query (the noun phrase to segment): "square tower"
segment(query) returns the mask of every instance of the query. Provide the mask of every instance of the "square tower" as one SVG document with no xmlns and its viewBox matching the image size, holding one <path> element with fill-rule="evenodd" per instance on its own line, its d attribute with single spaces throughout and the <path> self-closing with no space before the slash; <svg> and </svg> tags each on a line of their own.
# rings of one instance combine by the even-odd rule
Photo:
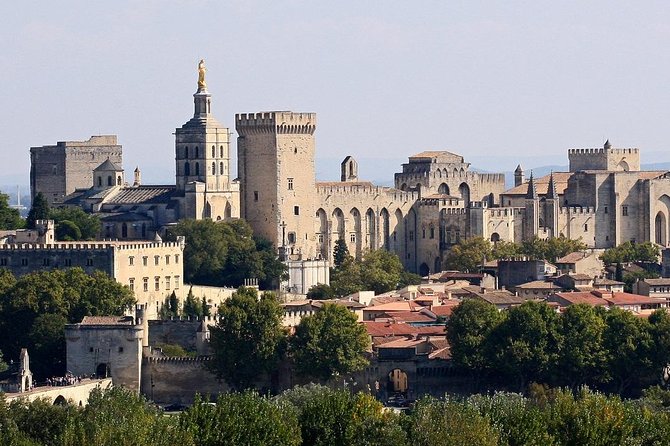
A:
<svg viewBox="0 0 670 446">
<path fill-rule="evenodd" d="M 118 144 L 116 135 L 102 135 L 100 136 L 92 136 L 88 141 L 60 141 L 55 145 L 30 148 L 31 162 L 30 180 L 31 184 L 31 195 L 32 199 L 41 191 L 51 206 L 61 202 L 63 198 L 78 189 L 89 189 L 93 183 L 93 171 L 108 159 L 117 166 L 122 166 L 122 146 Z"/>
<path fill-rule="evenodd" d="M 315 223 L 316 219 L 316 192 L 314 159 L 315 151 L 314 132 L 316 128 L 316 114 L 283 111 L 243 114 L 236 114 L 236 129 L 238 133 L 238 172 L 240 179 L 241 216 L 252 226 L 255 234 L 273 242 L 284 259 L 297 260 L 313 259 L 317 256 Z"/>
</svg>

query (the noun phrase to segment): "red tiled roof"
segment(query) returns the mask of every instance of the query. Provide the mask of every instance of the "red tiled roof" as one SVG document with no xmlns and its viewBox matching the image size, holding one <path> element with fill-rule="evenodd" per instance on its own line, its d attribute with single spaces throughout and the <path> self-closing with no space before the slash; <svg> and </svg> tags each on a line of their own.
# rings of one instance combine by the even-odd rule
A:
<svg viewBox="0 0 670 446">
<path fill-rule="evenodd" d="M 418 328 L 408 324 L 402 323 L 381 322 L 373 321 L 365 321 L 360 323 L 362 323 L 370 336 L 374 337 L 385 336 L 392 336 L 413 335 L 418 333 Z"/>
<path fill-rule="evenodd" d="M 431 322 L 437 320 L 433 317 L 432 317 L 424 312 L 416 311 L 393 311 L 377 317 L 378 318 L 392 318 L 397 321 L 412 322 Z"/>
</svg>

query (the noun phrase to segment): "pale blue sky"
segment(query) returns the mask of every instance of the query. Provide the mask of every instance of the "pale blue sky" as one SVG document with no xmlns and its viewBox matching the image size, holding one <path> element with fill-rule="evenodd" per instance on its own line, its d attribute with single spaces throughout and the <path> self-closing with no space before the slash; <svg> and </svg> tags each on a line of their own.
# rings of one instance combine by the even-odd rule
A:
<svg viewBox="0 0 670 446">
<path fill-rule="evenodd" d="M 139 164 L 146 182 L 173 182 L 173 131 L 191 117 L 198 58 L 206 58 L 213 111 L 221 123 L 233 128 L 235 113 L 274 110 L 310 111 L 318 113 L 317 158 L 338 160 L 349 154 L 366 159 L 384 158 L 401 160 L 418 151 L 444 149 L 463 154 L 474 166 L 490 170 L 512 170 L 518 157 L 531 165 L 566 164 L 566 148 L 599 146 L 607 136 L 615 146 L 641 147 L 644 162 L 670 161 L 667 143 L 670 139 L 670 2 L 666 1 L 355 1 L 112 1 L 16 2 L 3 10 L 0 97 L 2 132 L 0 176 L 23 175 L 28 184 L 30 146 L 115 132 L 124 147 L 124 167 L 129 171 Z M 361 170 L 377 179 L 392 176 L 367 164 Z M 338 170 L 319 168 L 321 178 L 333 178 Z"/>
</svg>

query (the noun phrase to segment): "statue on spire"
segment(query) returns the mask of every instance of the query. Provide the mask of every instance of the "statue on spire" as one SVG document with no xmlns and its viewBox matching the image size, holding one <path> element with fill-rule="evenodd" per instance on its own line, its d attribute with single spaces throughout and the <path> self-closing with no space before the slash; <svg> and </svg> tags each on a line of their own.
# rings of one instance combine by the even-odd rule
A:
<svg viewBox="0 0 670 446">
<path fill-rule="evenodd" d="M 205 65 L 204 59 L 201 59 L 198 65 L 198 92 L 205 91 L 207 90 L 205 79 L 206 68 Z"/>
</svg>

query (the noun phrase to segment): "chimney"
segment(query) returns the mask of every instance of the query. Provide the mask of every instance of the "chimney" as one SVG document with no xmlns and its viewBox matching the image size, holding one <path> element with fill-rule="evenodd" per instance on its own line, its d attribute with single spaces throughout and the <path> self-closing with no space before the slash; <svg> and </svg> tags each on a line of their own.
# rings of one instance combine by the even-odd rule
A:
<svg viewBox="0 0 670 446">
<path fill-rule="evenodd" d="M 134 181 L 133 186 L 136 187 L 141 185 L 141 173 L 139 167 L 136 167 L 135 171 L 134 169 Z"/>
</svg>

